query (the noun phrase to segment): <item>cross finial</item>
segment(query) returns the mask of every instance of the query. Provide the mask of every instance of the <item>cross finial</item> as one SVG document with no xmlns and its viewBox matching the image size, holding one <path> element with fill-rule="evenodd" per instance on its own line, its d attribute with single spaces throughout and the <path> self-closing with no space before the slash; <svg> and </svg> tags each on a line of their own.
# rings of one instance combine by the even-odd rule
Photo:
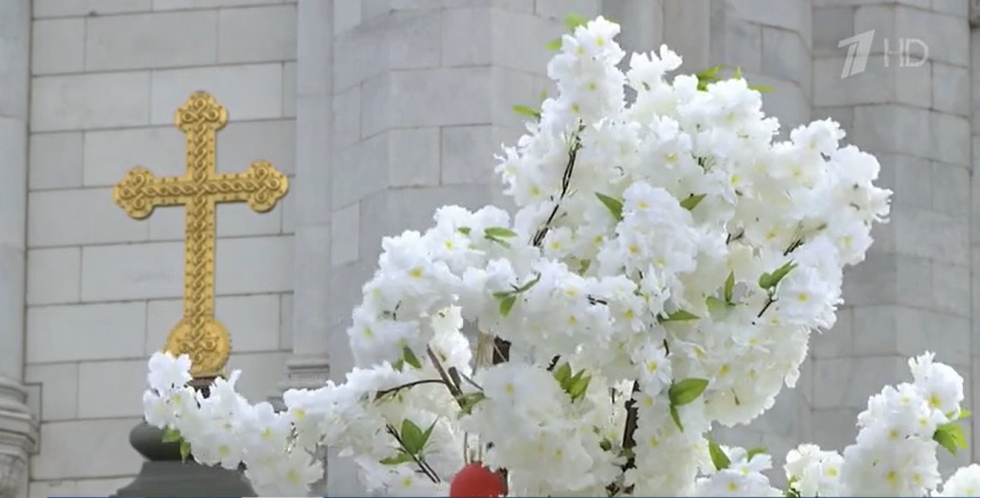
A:
<svg viewBox="0 0 981 498">
<path fill-rule="evenodd" d="M 186 136 L 186 173 L 179 177 L 156 177 L 145 167 L 134 167 L 113 190 L 113 198 L 133 219 L 147 218 L 157 206 L 183 205 L 186 213 L 184 315 L 167 338 L 165 350 L 176 355 L 187 354 L 192 358 L 192 375 L 199 380 L 219 376 L 228 360 L 231 347 L 230 335 L 214 314 L 215 240 L 216 204 L 223 202 L 246 202 L 257 212 L 269 212 L 288 190 L 288 178 L 267 161 L 255 161 L 243 173 L 216 173 L 216 133 L 227 123 L 227 111 L 207 92 L 196 92 L 175 112 L 175 124 Z"/>
</svg>

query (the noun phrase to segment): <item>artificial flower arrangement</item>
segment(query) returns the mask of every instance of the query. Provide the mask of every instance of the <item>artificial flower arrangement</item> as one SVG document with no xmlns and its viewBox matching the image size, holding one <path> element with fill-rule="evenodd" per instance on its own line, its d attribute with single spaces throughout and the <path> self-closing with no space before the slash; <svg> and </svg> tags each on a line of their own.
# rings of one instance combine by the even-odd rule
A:
<svg viewBox="0 0 981 498">
<path fill-rule="evenodd" d="M 705 436 L 714 425 L 745 425 L 770 408 L 784 385 L 795 385 L 811 332 L 832 328 L 841 293 L 843 268 L 861 262 L 872 241 L 870 227 L 888 216 L 890 192 L 874 186 L 880 167 L 875 157 L 839 142 L 845 135 L 833 121 L 817 121 L 790 131 L 788 141 L 774 141 L 780 124 L 761 112 L 761 95 L 738 76 L 720 79 L 715 71 L 665 78 L 682 60 L 671 50 L 632 55 L 626 73 L 617 67 L 626 54 L 615 41 L 619 26 L 600 17 L 588 22 L 572 19 L 572 32 L 556 41 L 548 72 L 558 89 L 539 109 L 516 108 L 533 118 L 515 147 L 505 147 L 496 167 L 517 207 L 514 217 L 494 206 L 472 211 L 452 205 L 437 210 L 432 229 L 385 238 L 377 272 L 365 286 L 348 332 L 356 366 L 344 383 L 284 393 L 285 412 L 265 403 L 251 404 L 234 390 L 240 372 L 215 382 L 207 399 L 188 387 L 190 359 L 159 353 L 150 360 L 149 389 L 144 395 L 145 417 L 200 463 L 234 469 L 244 463 L 253 486 L 263 495 L 304 494 L 324 473 L 315 451 L 328 446 L 356 460 L 366 491 L 413 496 L 650 496 L 654 495 L 749 496 L 977 496 L 981 478 L 977 464 L 958 470 L 941 486 L 936 450 L 967 447 L 958 419 L 963 418 L 963 378 L 928 353 L 909 361 L 913 381 L 881 390 L 859 416 L 857 442 L 839 453 L 804 444 L 787 454 L 785 467 L 790 489 L 775 489 L 764 474 L 773 464 L 765 450 L 723 446 Z M 479 337 L 472 342 L 461 331 L 466 320 L 479 325 Z"/>
</svg>

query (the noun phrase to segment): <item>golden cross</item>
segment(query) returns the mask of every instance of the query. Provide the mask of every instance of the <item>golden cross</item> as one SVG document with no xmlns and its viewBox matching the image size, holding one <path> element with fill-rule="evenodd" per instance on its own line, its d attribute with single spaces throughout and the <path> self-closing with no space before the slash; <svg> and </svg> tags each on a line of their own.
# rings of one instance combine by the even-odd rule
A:
<svg viewBox="0 0 981 498">
<path fill-rule="evenodd" d="M 175 112 L 175 125 L 186 135 L 186 173 L 179 177 L 156 177 L 145 167 L 134 167 L 113 189 L 113 198 L 133 219 L 146 219 L 157 206 L 185 206 L 185 246 L 184 309 L 182 318 L 168 336 L 164 350 L 176 355 L 187 354 L 192 358 L 192 374 L 197 380 L 220 376 L 230 354 L 231 339 L 227 330 L 214 315 L 215 244 L 216 240 L 216 204 L 222 202 L 247 202 L 255 212 L 269 212 L 288 190 L 288 178 L 267 161 L 255 161 L 243 173 L 218 173 L 216 169 L 216 133 L 227 124 L 227 111 L 207 92 L 196 92 Z"/>
</svg>

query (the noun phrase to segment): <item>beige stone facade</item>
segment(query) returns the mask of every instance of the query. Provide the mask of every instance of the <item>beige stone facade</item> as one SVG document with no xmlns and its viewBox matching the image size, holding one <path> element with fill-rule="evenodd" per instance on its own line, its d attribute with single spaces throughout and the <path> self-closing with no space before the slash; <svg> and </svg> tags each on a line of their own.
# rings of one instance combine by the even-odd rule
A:
<svg viewBox="0 0 981 498">
<path fill-rule="evenodd" d="M 240 172 L 254 160 L 266 158 L 291 177 L 291 193 L 270 213 L 259 215 L 243 204 L 221 205 L 218 217 L 217 314 L 233 335 L 232 368 L 244 368 L 243 391 L 255 401 L 274 395 L 285 386 L 310 385 L 350 369 L 345 330 L 361 285 L 373 271 L 383 235 L 428 225 L 433 208 L 449 202 L 474 207 L 501 200 L 492 170 L 497 145 L 517 138 L 522 126 L 510 106 L 534 104 L 545 86 L 546 42 L 561 34 L 564 14 L 606 15 L 624 24 L 623 42 L 630 50 L 647 50 L 666 42 L 685 56 L 684 70 L 696 71 L 719 63 L 741 67 L 748 80 L 776 90 L 764 96 L 765 108 L 787 127 L 829 116 L 842 123 L 850 141 L 877 155 L 883 166 L 882 183 L 895 191 L 892 222 L 878 230 L 869 259 L 846 275 L 845 303 L 835 330 L 815 339 L 799 385 L 750 429 L 726 433 L 727 441 L 767 444 L 778 456 L 803 439 L 838 448 L 854 438 L 854 419 L 869 395 L 906 374 L 904 358 L 930 348 L 965 375 L 971 411 L 978 410 L 978 2 L 953 0 L 0 0 L 0 361 L 0 468 L 7 453 L 30 463 L 15 497 L 109 494 L 130 480 L 141 465 L 126 436 L 140 416 L 146 357 L 158 348 L 181 314 L 183 263 L 183 209 L 159 208 L 145 221 L 132 220 L 112 202 L 111 188 L 131 166 L 144 165 L 160 176 L 184 172 L 184 136 L 172 125 L 173 111 L 195 90 L 208 90 L 229 110 L 230 124 L 218 136 L 219 170 Z M 849 50 L 839 42 L 874 29 L 864 70 L 842 78 Z M 360 492 L 341 461 L 330 457 L 329 492 L 347 496 Z M 978 460 L 978 443 L 956 461 Z M 18 444 L 3 438 L 9 420 Z"/>
</svg>

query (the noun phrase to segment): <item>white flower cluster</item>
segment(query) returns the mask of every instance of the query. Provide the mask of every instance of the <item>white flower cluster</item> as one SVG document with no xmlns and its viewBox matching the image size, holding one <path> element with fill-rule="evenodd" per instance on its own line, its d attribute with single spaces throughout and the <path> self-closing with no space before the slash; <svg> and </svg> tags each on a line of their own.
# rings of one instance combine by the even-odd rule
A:
<svg viewBox="0 0 981 498">
<path fill-rule="evenodd" d="M 788 454 L 785 469 L 794 494 L 800 496 L 976 496 L 981 490 L 981 471 L 977 464 L 959 469 L 938 492 L 941 479 L 938 470 L 937 449 L 939 444 L 951 451 L 967 445 L 957 421 L 967 414 L 959 405 L 963 399 L 963 379 L 949 366 L 934 362 L 932 352 L 908 361 L 915 381 L 885 388 L 870 398 L 867 409 L 858 416 L 860 430 L 855 444 L 846 448 L 842 454 L 823 450 L 813 445 L 802 445 Z"/>
<path fill-rule="evenodd" d="M 610 495 L 768 494 L 774 491 L 760 472 L 771 466 L 769 456 L 718 447 L 704 437 L 714 422 L 729 426 L 748 423 L 769 408 L 784 385 L 795 385 L 811 331 L 831 328 L 840 299 L 843 268 L 864 260 L 872 224 L 887 217 L 889 192 L 873 185 L 880 167 L 875 157 L 838 143 L 845 135 L 833 121 L 818 121 L 790 132 L 788 141 L 774 141 L 779 124 L 761 113 L 761 97 L 740 78 L 709 82 L 688 75 L 666 78 L 682 61 L 670 50 L 632 56 L 626 73 L 616 67 L 625 55 L 614 39 L 620 27 L 600 17 L 573 29 L 547 68 L 559 92 L 542 103 L 540 117 L 514 147 L 505 148 L 498 169 L 517 208 L 513 221 L 506 211 L 490 206 L 474 212 L 453 205 L 436 211 L 434 228 L 384 239 L 378 270 L 365 287 L 348 332 L 357 367 L 343 384 L 285 393 L 286 412 L 275 413 L 267 403 L 251 406 L 233 391 L 237 375 L 216 384 L 207 400 L 186 389 L 186 361 L 160 355 L 151 360 L 151 389 L 144 398 L 149 423 L 180 434 L 197 461 L 234 468 L 244 461 L 250 479 L 261 493 L 298 493 L 321 475 L 309 454 L 327 445 L 357 460 L 365 487 L 392 495 L 446 495 L 453 475 L 474 457 L 490 468 L 506 469 L 509 492 L 516 495 Z M 836 489 L 817 476 L 842 466 L 840 459 L 816 457 L 805 447 L 798 456 L 800 493 Z M 878 436 L 860 436 L 850 479 L 861 489 L 873 474 L 860 470 L 885 452 Z M 482 333 L 476 348 L 461 331 L 465 322 L 476 323 Z M 876 431 L 883 411 L 871 408 L 862 431 Z M 923 470 L 921 486 L 929 490 L 935 477 Z M 919 458 L 932 448 L 908 447 Z M 901 468 L 922 468 L 916 459 Z M 627 104 L 625 86 L 636 96 Z"/>
</svg>

